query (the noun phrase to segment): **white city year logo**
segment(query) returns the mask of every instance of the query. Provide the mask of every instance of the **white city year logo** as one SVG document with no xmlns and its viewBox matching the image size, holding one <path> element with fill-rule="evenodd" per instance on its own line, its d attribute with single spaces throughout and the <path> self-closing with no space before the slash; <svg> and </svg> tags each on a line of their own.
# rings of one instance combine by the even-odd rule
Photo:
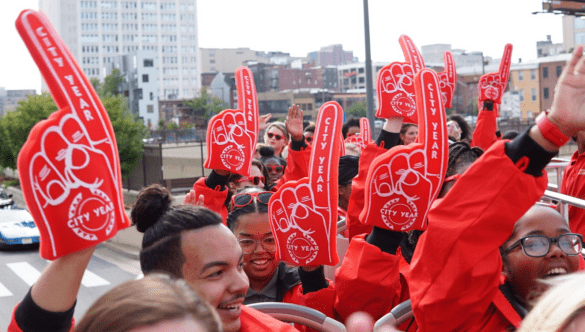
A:
<svg viewBox="0 0 585 332">
<path fill-rule="evenodd" d="M 286 246 L 293 261 L 297 264 L 301 264 L 306 265 L 313 261 L 317 256 L 319 249 L 319 247 L 314 239 L 308 234 L 304 235 L 298 236 L 300 234 L 295 232 L 288 237 Z"/>
<path fill-rule="evenodd" d="M 244 156 L 244 152 L 240 145 L 236 144 L 229 144 L 225 147 L 220 155 L 220 158 L 223 164 L 226 168 L 231 169 L 240 170 L 244 165 L 245 158 Z"/>
<path fill-rule="evenodd" d="M 396 198 L 387 202 L 380 211 L 382 219 L 385 225 L 389 227 L 390 229 L 394 229 L 394 226 L 399 226 L 403 230 L 409 228 L 415 221 L 418 215 L 417 206 L 411 201 L 407 201 L 402 198 Z"/>
<path fill-rule="evenodd" d="M 390 103 L 393 108 L 397 113 L 402 114 L 406 113 L 405 117 L 406 116 L 412 116 L 416 109 L 415 102 L 411 96 L 406 94 L 401 93 L 394 96 Z"/>
<path fill-rule="evenodd" d="M 95 234 L 103 230 L 107 236 L 111 233 L 114 227 L 115 221 L 114 207 L 109 197 L 102 191 L 95 189 L 91 193 L 95 195 L 84 199 L 81 192 L 75 197 L 69 209 L 69 219 L 67 224 L 77 236 L 89 241 L 97 241 L 99 237 Z"/>
</svg>

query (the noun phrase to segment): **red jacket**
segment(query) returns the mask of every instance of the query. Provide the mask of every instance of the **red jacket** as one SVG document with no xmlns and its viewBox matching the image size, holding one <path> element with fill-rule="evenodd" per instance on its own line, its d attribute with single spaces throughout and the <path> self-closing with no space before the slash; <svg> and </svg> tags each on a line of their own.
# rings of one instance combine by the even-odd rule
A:
<svg viewBox="0 0 585 332">
<path fill-rule="evenodd" d="M 282 322 L 268 315 L 246 306 L 241 306 L 242 310 L 240 318 L 241 320 L 241 327 L 240 332 L 259 332 L 263 331 L 270 332 L 274 331 L 278 332 L 283 331 L 283 332 L 290 331 L 299 331 L 291 325 Z"/>
<path fill-rule="evenodd" d="M 478 147 L 485 151 L 494 143 L 498 140 L 496 134 L 497 129 L 496 116 L 496 111 L 480 110 L 477 120 L 475 129 L 472 136 L 472 141 L 470 145 L 473 147 L 477 146 Z"/>
<path fill-rule="evenodd" d="M 499 289 L 502 264 L 499 248 L 512 233 L 515 222 L 542 196 L 547 185 L 547 176 L 535 177 L 525 173 L 517 167 L 505 153 L 504 142 L 497 142 L 459 178 L 449 193 L 429 212 L 429 227 L 419 240 L 411 265 L 409 285 L 414 314 L 421 331 L 504 331 L 510 327 L 518 327 L 521 320 Z"/>
<path fill-rule="evenodd" d="M 570 164 L 565 169 L 560 189 L 561 193 L 585 200 L 585 153 L 580 155 L 576 150 L 571 158 Z M 574 232 L 585 236 L 585 210 L 571 205 L 568 206 L 570 229 Z"/>
</svg>

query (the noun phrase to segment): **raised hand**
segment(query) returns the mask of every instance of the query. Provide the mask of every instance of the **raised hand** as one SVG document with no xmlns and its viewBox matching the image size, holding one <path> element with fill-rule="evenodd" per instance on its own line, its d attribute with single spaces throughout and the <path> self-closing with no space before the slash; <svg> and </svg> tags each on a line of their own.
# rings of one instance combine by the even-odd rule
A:
<svg viewBox="0 0 585 332">
<path fill-rule="evenodd" d="M 247 176 L 249 175 L 256 144 L 258 140 L 258 133 L 259 123 L 257 96 L 252 71 L 246 67 L 239 67 L 235 73 L 236 82 L 238 93 L 238 110 L 224 110 L 210 120 L 207 133 L 207 156 L 204 167 L 211 169 L 219 169 Z"/>
<path fill-rule="evenodd" d="M 285 120 L 286 127 L 293 140 L 298 141 L 302 140 L 304 131 L 303 122 L 303 110 L 300 109 L 299 105 L 294 105 L 289 107 L 288 114 L 286 121 Z"/>
<path fill-rule="evenodd" d="M 360 133 L 347 138 L 344 142 L 346 144 L 354 144 L 358 147 L 360 154 L 371 141 L 371 136 L 369 122 L 367 118 L 363 117 L 360 120 Z"/>
<path fill-rule="evenodd" d="M 280 260 L 301 266 L 310 265 L 335 265 L 338 261 L 335 238 L 336 232 L 338 195 L 337 190 L 337 177 L 338 171 L 340 135 L 343 111 L 336 102 L 327 102 L 321 106 L 316 125 L 310 164 L 309 177 L 296 181 L 287 182 L 270 198 L 269 209 L 271 228 L 277 242 L 276 258 Z"/>
<path fill-rule="evenodd" d="M 498 72 L 485 74 L 481 76 L 478 84 L 479 94 L 479 103 L 482 104 L 490 110 L 493 104 L 501 104 L 502 97 L 507 85 L 509 76 L 511 62 L 512 48 L 513 48 L 511 44 L 506 44 L 499 68 Z"/>
<path fill-rule="evenodd" d="M 414 76 L 420 69 L 424 68 L 424 63 L 421 56 L 413 42 L 408 36 L 403 35 L 398 39 L 407 62 L 402 63 L 400 62 L 394 62 L 383 68 L 378 74 L 377 82 L 378 86 L 377 92 L 379 108 L 375 116 L 380 118 L 403 117 L 407 122 L 416 123 L 417 120 L 414 85 Z"/>
<path fill-rule="evenodd" d="M 572 56 L 564 68 L 555 88 L 555 93 L 553 103 L 548 116 L 551 122 L 559 127 L 560 131 L 567 137 L 573 137 L 578 132 L 585 129 L 585 56 L 583 56 L 583 46 L 578 46 L 573 52 Z"/>
<path fill-rule="evenodd" d="M 93 246 L 114 236 L 118 231 L 130 225 L 123 203 L 119 157 L 115 137 L 108 115 L 92 86 L 48 20 L 43 14 L 30 10 L 24 10 L 16 20 L 16 27 L 40 70 L 59 109 L 46 120 L 35 125 L 19 154 L 18 165 L 25 201 L 39 228 L 41 235 L 40 253 L 43 258 L 52 259 Z"/>
<path fill-rule="evenodd" d="M 419 120 L 419 136 L 417 142 L 406 146 L 396 146 L 374 160 L 367 175 L 365 193 L 365 207 L 360 216 L 360 222 L 397 231 L 407 231 L 426 228 L 426 215 L 433 201 L 438 194 L 446 171 L 448 156 L 446 118 L 437 76 L 432 70 L 423 69 L 415 77 L 416 101 Z"/>
<path fill-rule="evenodd" d="M 457 81 L 456 70 L 454 60 L 451 52 L 447 51 L 443 53 L 443 58 L 445 66 L 444 71 L 438 73 L 438 76 L 443 103 L 445 108 L 452 108 L 452 100 L 454 96 L 456 87 L 456 79 Z"/>
<path fill-rule="evenodd" d="M 263 132 L 268 126 L 268 122 L 272 116 L 270 113 L 259 117 L 259 125 L 258 123 L 259 128 L 259 132 Z"/>
</svg>

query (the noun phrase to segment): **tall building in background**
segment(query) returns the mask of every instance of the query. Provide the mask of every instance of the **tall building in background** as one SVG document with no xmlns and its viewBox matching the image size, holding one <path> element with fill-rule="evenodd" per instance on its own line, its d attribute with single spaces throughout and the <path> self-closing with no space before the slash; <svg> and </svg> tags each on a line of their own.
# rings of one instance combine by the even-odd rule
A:
<svg viewBox="0 0 585 332">
<path fill-rule="evenodd" d="M 201 86 L 201 76 L 198 41 L 196 0 L 160 0 L 140 1 L 101 0 L 91 1 L 67 0 L 39 0 L 39 7 L 48 17 L 88 77 L 102 80 L 106 75 L 105 69 L 108 63 L 112 63 L 117 56 L 129 54 L 139 50 L 155 51 L 158 65 L 157 69 L 159 78 L 157 83 L 160 99 L 179 98 L 191 98 L 199 94 Z"/>
<path fill-rule="evenodd" d="M 308 57 L 314 64 L 314 66 L 337 66 L 354 62 L 358 62 L 358 58 L 354 58 L 352 51 L 344 51 L 342 44 L 336 44 L 332 45 L 323 47 L 318 51 L 308 53 Z"/>
</svg>

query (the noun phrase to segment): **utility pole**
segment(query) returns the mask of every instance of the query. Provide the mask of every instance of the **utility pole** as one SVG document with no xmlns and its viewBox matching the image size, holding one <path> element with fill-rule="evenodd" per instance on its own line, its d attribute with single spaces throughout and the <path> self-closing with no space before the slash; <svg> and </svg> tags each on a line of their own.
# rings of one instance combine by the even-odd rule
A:
<svg viewBox="0 0 585 332">
<path fill-rule="evenodd" d="M 366 60 L 365 64 L 366 68 L 366 93 L 367 111 L 366 115 L 371 127 L 373 128 L 375 124 L 374 119 L 374 112 L 373 87 L 372 80 L 373 82 L 372 67 L 370 49 L 369 19 L 368 0 L 363 0 L 364 12 L 364 22 L 365 44 L 365 54 Z M 371 130 L 371 135 L 373 136 L 376 130 Z M 372 136 L 371 139 L 375 139 Z"/>
</svg>

